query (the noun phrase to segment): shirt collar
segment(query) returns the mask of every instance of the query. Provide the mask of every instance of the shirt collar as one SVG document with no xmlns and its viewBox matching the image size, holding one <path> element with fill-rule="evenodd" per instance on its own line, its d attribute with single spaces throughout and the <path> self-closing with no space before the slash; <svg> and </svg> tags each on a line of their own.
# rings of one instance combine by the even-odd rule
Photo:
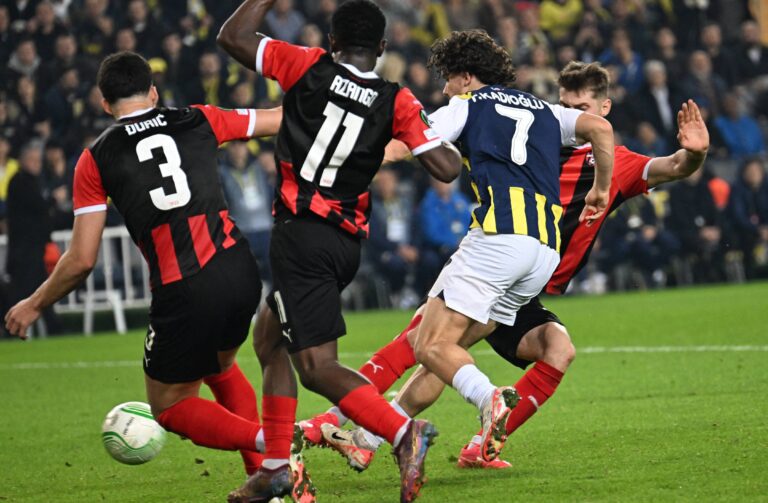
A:
<svg viewBox="0 0 768 503">
<path fill-rule="evenodd" d="M 117 120 L 121 120 L 129 118 L 131 118 L 143 115 L 155 109 L 153 108 L 155 107 L 150 107 L 144 109 L 138 110 L 125 115 L 123 115 L 117 118 Z"/>
</svg>

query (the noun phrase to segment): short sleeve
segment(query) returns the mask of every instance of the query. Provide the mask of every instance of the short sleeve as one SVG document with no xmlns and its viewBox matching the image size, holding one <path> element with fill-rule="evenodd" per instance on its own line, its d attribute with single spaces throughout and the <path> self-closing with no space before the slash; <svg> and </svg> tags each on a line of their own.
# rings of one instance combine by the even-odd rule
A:
<svg viewBox="0 0 768 503">
<path fill-rule="evenodd" d="M 623 196 L 627 199 L 648 192 L 648 187 L 647 181 L 648 175 L 648 170 L 653 159 L 647 156 L 633 152 L 622 146 L 615 147 L 614 170 L 613 178 L 618 185 Z"/>
<path fill-rule="evenodd" d="M 462 132 L 468 117 L 468 109 L 469 103 L 467 98 L 463 96 L 455 96 L 449 100 L 449 104 L 441 108 L 430 114 L 429 119 L 432 127 L 441 138 L 451 142 L 455 142 Z"/>
<path fill-rule="evenodd" d="M 548 104 L 553 114 L 560 124 L 561 142 L 561 146 L 577 146 L 579 143 L 576 136 L 576 122 L 579 116 L 584 112 L 580 110 L 566 108 L 560 105 L 554 104 Z"/>
<path fill-rule="evenodd" d="M 234 140 L 243 139 L 247 139 L 252 136 L 255 129 L 257 113 L 255 109 L 237 109 L 231 110 L 223 109 L 210 105 L 193 105 L 192 108 L 196 108 L 204 114 L 210 125 L 216 137 L 219 144 Z"/>
<path fill-rule="evenodd" d="M 413 155 L 419 155 L 441 145 L 441 138 L 430 126 L 427 116 L 422 106 L 409 89 L 401 88 L 396 96 L 393 123 L 393 138 L 401 141 L 407 145 Z"/>
<path fill-rule="evenodd" d="M 95 161 L 89 149 L 85 149 L 81 155 L 76 165 L 75 169 L 73 187 L 73 205 L 75 217 L 79 215 L 107 210 L 107 195 L 102 183 L 101 176 Z"/>
<path fill-rule="evenodd" d="M 276 80 L 285 93 L 307 72 L 310 67 L 316 63 L 325 52 L 322 48 L 311 48 L 294 45 L 286 42 L 264 37 L 261 41 L 257 50 L 255 68 L 257 72 L 265 77 Z"/>
</svg>

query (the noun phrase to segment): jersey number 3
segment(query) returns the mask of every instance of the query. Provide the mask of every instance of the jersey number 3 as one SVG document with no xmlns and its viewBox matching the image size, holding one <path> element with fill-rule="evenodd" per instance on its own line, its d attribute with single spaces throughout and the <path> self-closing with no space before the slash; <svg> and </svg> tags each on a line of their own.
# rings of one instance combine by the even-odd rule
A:
<svg viewBox="0 0 768 503">
<path fill-rule="evenodd" d="M 511 157 L 514 163 L 518 165 L 524 165 L 527 160 L 527 150 L 528 132 L 534 121 L 534 114 L 528 110 L 496 104 L 495 107 L 497 113 L 505 117 L 515 120 L 516 125 L 511 144 Z"/>
<path fill-rule="evenodd" d="M 331 142 L 343 121 L 344 131 L 332 156 L 326 168 L 322 171 L 319 183 L 320 187 L 332 187 L 336 178 L 338 170 L 352 151 L 359 136 L 364 122 L 363 118 L 347 111 L 330 102 L 329 101 L 323 113 L 326 118 L 323 123 L 309 151 L 300 171 L 301 178 L 314 183 L 316 173 L 325 156 Z"/>
<path fill-rule="evenodd" d="M 140 140 L 136 146 L 136 152 L 141 163 L 153 158 L 153 149 L 161 148 L 167 161 L 158 165 L 162 177 L 171 177 L 174 185 L 175 192 L 167 195 L 163 188 L 159 187 L 149 191 L 152 202 L 158 209 L 166 211 L 186 205 L 191 200 L 191 194 L 186 174 L 181 168 L 181 158 L 176 144 L 172 137 L 164 134 L 156 134 Z"/>
</svg>

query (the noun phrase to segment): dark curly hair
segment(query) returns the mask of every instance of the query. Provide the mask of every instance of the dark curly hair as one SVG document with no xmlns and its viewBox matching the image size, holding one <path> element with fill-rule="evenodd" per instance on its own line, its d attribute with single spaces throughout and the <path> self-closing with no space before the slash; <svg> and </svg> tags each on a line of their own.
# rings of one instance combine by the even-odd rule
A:
<svg viewBox="0 0 768 503">
<path fill-rule="evenodd" d="M 607 97 L 610 81 L 609 71 L 596 62 L 587 64 L 579 61 L 570 61 L 561 72 L 558 81 L 559 86 L 567 91 L 578 92 L 585 90 L 591 90 L 595 98 L 600 98 Z"/>
<path fill-rule="evenodd" d="M 376 4 L 369 0 L 347 0 L 334 13 L 331 20 L 331 32 L 340 46 L 344 48 L 353 47 L 361 47 L 365 49 L 374 50 L 378 48 L 384 36 L 386 21 L 383 12 Z"/>
<path fill-rule="evenodd" d="M 486 31 L 477 29 L 472 30 L 456 31 L 437 41 L 431 46 L 431 53 L 427 67 L 434 68 L 444 80 L 458 73 L 466 72 L 472 75 L 485 84 L 511 85 L 516 80 L 516 73 L 509 54 L 490 37 Z"/>
</svg>

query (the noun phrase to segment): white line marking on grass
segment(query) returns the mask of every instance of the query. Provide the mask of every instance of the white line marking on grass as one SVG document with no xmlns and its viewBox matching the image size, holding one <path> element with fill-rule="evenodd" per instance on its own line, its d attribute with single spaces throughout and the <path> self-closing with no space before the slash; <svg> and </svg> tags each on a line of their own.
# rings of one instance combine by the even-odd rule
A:
<svg viewBox="0 0 768 503">
<path fill-rule="evenodd" d="M 768 352 L 768 345 L 701 345 L 697 346 L 613 346 L 577 347 L 577 354 L 634 353 L 692 353 L 715 352 Z M 141 359 L 134 360 L 92 361 L 57 362 L 25 362 L 0 364 L 0 370 L 35 370 L 58 369 L 80 369 L 103 368 L 136 367 L 141 366 Z M 371 353 L 355 352 L 343 352 L 338 354 L 340 359 L 369 357 Z M 485 349 L 472 352 L 476 355 L 483 356 L 491 356 L 497 354 L 492 350 Z M 249 355 L 237 358 L 241 361 L 256 361 L 255 357 Z"/>
</svg>

